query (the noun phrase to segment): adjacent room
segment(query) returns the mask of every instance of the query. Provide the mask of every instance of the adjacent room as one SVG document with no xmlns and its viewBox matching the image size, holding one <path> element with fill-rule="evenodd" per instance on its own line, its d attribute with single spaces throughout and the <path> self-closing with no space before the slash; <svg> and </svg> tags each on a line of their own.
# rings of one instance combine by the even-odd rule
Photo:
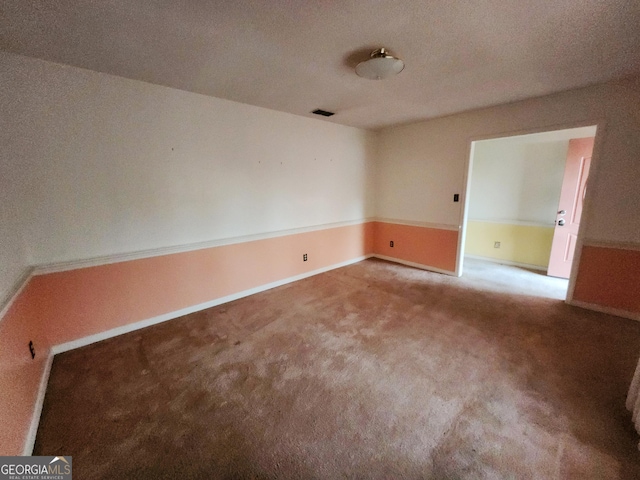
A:
<svg viewBox="0 0 640 480">
<path fill-rule="evenodd" d="M 469 170 L 467 219 L 463 223 L 463 232 L 466 228 L 465 258 L 509 265 L 566 280 L 550 282 L 549 296 L 566 298 L 568 282 L 575 255 L 575 248 L 586 192 L 596 131 L 596 127 L 578 128 L 483 140 L 473 142 Z M 585 164 L 576 168 L 573 164 L 581 161 Z"/>
<path fill-rule="evenodd" d="M 0 425 L 0 456 L 69 458 L 77 478 L 640 478 L 640 368 L 640 93 L 640 8 L 627 1 L 443 2 L 166 1 L 128 2 L 5 0 L 0 33 Z"/>
</svg>

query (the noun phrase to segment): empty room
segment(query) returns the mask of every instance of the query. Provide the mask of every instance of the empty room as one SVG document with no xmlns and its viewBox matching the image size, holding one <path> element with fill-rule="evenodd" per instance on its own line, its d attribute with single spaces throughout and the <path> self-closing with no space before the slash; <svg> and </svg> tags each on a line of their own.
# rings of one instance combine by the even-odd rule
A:
<svg viewBox="0 0 640 480">
<path fill-rule="evenodd" d="M 39 471 L 83 479 L 130 478 L 250 479 L 369 478 L 375 479 L 640 478 L 640 28 L 640 8 L 636 2 L 582 0 L 488 1 L 184 1 L 4 0 L 0 9 L 0 453 L 0 475 Z"/>
</svg>

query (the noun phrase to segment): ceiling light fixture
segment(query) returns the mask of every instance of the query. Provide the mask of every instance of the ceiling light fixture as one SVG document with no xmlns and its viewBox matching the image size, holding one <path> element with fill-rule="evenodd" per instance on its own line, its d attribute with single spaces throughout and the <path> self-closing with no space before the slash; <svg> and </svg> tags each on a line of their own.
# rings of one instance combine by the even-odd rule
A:
<svg viewBox="0 0 640 480">
<path fill-rule="evenodd" d="M 370 53 L 370 58 L 358 64 L 355 69 L 358 76 L 365 78 L 375 80 L 385 79 L 398 74 L 404 69 L 404 62 L 400 59 L 391 55 L 386 48 L 380 48 Z"/>
</svg>

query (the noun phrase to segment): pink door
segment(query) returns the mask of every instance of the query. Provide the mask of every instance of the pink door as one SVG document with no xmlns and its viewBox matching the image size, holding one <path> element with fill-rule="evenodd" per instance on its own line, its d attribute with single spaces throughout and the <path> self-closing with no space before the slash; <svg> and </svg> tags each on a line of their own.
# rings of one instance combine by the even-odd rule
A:
<svg viewBox="0 0 640 480">
<path fill-rule="evenodd" d="M 570 140 L 565 169 L 552 246 L 547 274 L 556 277 L 569 278 L 575 249 L 589 172 L 594 141 L 593 137 L 574 139 Z"/>
</svg>

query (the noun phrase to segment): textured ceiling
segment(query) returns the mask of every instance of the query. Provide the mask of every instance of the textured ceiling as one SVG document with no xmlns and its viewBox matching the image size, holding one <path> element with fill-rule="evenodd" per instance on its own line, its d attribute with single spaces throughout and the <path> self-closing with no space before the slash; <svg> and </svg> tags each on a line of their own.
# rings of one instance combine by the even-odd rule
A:
<svg viewBox="0 0 640 480">
<path fill-rule="evenodd" d="M 16 53 L 305 116 L 316 107 L 337 112 L 325 121 L 367 128 L 378 128 L 531 97 L 640 73 L 640 2 L 636 0 L 475 0 L 379 0 L 257 0 L 1 0 L 0 48 Z M 398 77 L 381 81 L 364 80 L 355 75 L 353 67 L 375 48 L 384 46 L 405 60 L 406 68 Z"/>
</svg>

